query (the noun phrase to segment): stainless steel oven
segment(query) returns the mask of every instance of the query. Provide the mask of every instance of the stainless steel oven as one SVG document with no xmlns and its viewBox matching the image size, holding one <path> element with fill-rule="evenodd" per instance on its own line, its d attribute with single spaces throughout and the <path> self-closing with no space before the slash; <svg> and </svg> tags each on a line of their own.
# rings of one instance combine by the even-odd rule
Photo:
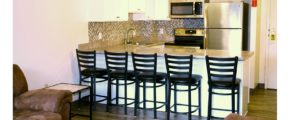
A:
<svg viewBox="0 0 290 120">
<path fill-rule="evenodd" d="M 204 29 L 187 28 L 176 28 L 174 31 L 174 42 L 172 43 L 165 43 L 165 45 L 172 45 L 185 46 L 196 47 L 202 49 L 206 48 L 205 47 L 205 40 L 204 38 L 205 34 Z"/>
<path fill-rule="evenodd" d="M 170 3 L 170 17 L 173 18 L 203 18 L 203 10 L 204 0 L 171 0 Z"/>
</svg>

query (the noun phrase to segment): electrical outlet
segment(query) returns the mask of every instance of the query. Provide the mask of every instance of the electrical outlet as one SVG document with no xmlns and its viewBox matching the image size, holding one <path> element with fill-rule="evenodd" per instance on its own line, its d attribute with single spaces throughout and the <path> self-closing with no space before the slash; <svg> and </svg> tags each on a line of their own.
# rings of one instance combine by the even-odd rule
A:
<svg viewBox="0 0 290 120">
<path fill-rule="evenodd" d="M 98 40 L 101 40 L 102 38 L 102 33 L 100 33 L 102 32 L 98 33 Z"/>
<path fill-rule="evenodd" d="M 162 28 L 159 29 L 159 34 L 164 34 L 164 29 Z"/>
</svg>

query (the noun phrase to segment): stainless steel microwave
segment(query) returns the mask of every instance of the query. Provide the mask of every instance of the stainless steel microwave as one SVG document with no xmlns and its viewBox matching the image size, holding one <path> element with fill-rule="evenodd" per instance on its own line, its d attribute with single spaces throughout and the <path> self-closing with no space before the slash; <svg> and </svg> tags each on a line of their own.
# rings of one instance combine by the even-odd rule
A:
<svg viewBox="0 0 290 120">
<path fill-rule="evenodd" d="M 170 18 L 203 18 L 204 11 L 203 8 L 204 4 L 204 0 L 170 0 Z"/>
</svg>

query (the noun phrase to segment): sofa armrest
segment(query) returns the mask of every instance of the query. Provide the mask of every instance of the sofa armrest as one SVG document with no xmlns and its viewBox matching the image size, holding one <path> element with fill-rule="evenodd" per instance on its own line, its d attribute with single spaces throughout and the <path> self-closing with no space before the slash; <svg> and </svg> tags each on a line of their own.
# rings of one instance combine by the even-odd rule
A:
<svg viewBox="0 0 290 120">
<path fill-rule="evenodd" d="M 232 113 L 228 115 L 227 115 L 225 119 L 223 120 L 243 120 L 245 119 L 241 116 L 237 114 Z"/>
<path fill-rule="evenodd" d="M 68 103 L 72 101 L 72 94 L 70 91 L 64 90 L 45 89 L 39 89 L 35 90 L 32 90 L 24 93 L 18 96 L 14 99 L 14 105 L 15 109 L 23 110 L 24 109 L 34 110 L 41 111 L 55 112 L 58 113 L 62 111 L 65 106 L 65 103 Z"/>
</svg>

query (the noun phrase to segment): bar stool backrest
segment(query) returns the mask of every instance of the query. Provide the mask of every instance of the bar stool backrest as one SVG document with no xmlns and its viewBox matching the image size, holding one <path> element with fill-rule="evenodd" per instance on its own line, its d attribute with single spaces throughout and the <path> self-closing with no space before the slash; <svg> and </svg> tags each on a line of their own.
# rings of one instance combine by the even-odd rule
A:
<svg viewBox="0 0 290 120">
<path fill-rule="evenodd" d="M 120 71 L 122 73 L 127 74 L 128 54 L 127 52 L 111 52 L 105 51 L 105 54 L 106 64 L 108 72 L 116 71 Z"/>
<path fill-rule="evenodd" d="M 76 50 L 78 63 L 80 75 L 81 73 L 81 71 L 85 70 L 89 70 L 94 71 L 96 68 L 96 52 L 94 51 L 81 51 L 77 49 Z"/>
<path fill-rule="evenodd" d="M 220 84 L 213 84 L 214 79 L 216 83 L 217 82 L 230 82 L 232 83 L 228 85 L 230 86 L 223 86 L 226 87 L 234 87 L 234 86 L 236 82 L 236 78 L 237 68 L 238 58 L 237 56 L 235 57 L 222 58 L 212 57 L 206 56 L 206 61 L 208 76 L 208 81 L 209 85 L 214 85 L 218 87 L 223 87 L 218 85 Z"/>
<path fill-rule="evenodd" d="M 186 56 L 177 56 L 165 54 L 166 67 L 167 71 L 167 75 L 170 80 L 176 80 L 171 78 L 178 78 L 178 81 L 176 82 L 189 82 L 192 76 L 192 61 L 193 57 L 192 55 Z"/>
<path fill-rule="evenodd" d="M 156 77 L 157 61 L 157 56 L 156 52 L 155 54 L 138 54 L 132 53 L 132 55 L 134 70 L 135 74 L 138 75 L 138 73 L 144 73 L 148 75 L 147 77 L 153 78 L 151 77 Z M 147 76 L 142 76 L 145 77 Z"/>
</svg>

